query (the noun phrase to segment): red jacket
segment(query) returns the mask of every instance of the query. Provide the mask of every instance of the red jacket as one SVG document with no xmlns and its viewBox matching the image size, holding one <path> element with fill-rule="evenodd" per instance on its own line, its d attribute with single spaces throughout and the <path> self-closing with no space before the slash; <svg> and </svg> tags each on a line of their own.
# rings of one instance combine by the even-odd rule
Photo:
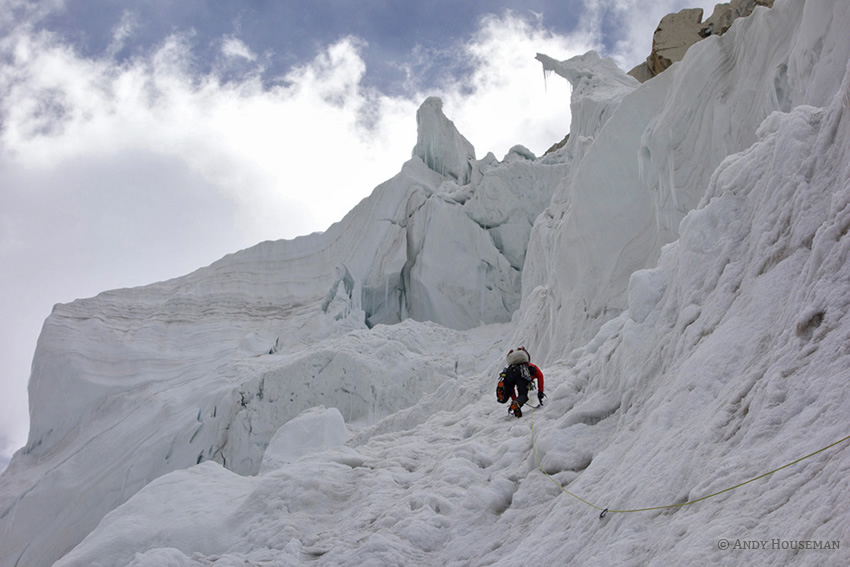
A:
<svg viewBox="0 0 850 567">
<path fill-rule="evenodd" d="M 531 363 L 527 363 L 532 379 L 537 381 L 537 390 L 542 393 L 544 390 L 544 377 L 542 371 L 535 365 Z"/>
</svg>

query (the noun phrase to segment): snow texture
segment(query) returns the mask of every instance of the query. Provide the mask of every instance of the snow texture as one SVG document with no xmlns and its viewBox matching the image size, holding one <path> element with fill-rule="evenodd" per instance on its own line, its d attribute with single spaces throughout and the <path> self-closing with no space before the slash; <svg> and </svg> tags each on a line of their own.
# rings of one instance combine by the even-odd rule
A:
<svg viewBox="0 0 850 567">
<path fill-rule="evenodd" d="M 179 279 L 57 306 L 45 324 L 33 363 L 30 440 L 0 477 L 0 566 L 120 566 L 621 564 L 628 565 L 847 565 L 850 561 L 850 510 L 841 503 L 850 489 L 850 442 L 844 442 L 773 474 L 692 504 L 685 504 L 763 475 L 847 436 L 850 411 L 850 47 L 850 5 L 843 0 L 781 1 L 736 22 L 726 34 L 701 41 L 667 71 L 640 86 L 595 53 L 561 62 L 539 55 L 543 66 L 573 82 L 571 134 L 565 147 L 541 159 L 518 147 L 500 162 L 492 155 L 470 163 L 469 174 L 415 157 L 329 231 L 289 241 L 262 243 Z M 546 376 L 546 406 L 513 419 L 495 399 L 495 379 L 509 349 L 525 345 Z M 433 100 L 423 105 L 433 128 L 425 154 L 449 162 L 467 151 Z"/>
<path fill-rule="evenodd" d="M 311 453 L 325 450 L 332 447 L 339 447 L 344 445 L 350 436 L 341 413 L 337 408 L 328 408 L 320 407 L 307 410 L 278 429 L 272 437 L 264 453 L 260 469 L 261 474 L 281 467 Z"/>
<path fill-rule="evenodd" d="M 475 159 L 475 153 L 472 144 L 458 132 L 455 126 L 444 114 L 442 110 L 442 100 L 437 97 L 428 97 L 417 111 L 417 143 L 413 150 L 413 156 L 419 158 L 432 170 L 442 175 L 452 178 L 461 185 L 467 185 L 471 180 L 473 163 Z"/>
</svg>

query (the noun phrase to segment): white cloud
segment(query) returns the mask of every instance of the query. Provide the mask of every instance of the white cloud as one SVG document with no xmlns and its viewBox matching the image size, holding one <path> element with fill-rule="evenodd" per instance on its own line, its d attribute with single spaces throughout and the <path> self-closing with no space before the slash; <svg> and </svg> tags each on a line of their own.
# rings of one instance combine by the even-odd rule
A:
<svg viewBox="0 0 850 567">
<path fill-rule="evenodd" d="M 647 6 L 634 0 L 589 0 L 579 28 L 587 32 L 567 37 L 555 35 L 542 27 L 543 17 L 523 17 L 510 13 L 484 18 L 476 34 L 456 49 L 471 71 L 464 81 L 407 98 L 385 96 L 361 85 L 366 68 L 360 52 L 368 46 L 354 38 L 343 38 L 301 66 L 290 71 L 276 88 L 263 87 L 258 68 L 245 70 L 239 80 L 222 82 L 214 75 L 197 77 L 192 70 L 192 50 L 187 36 L 173 35 L 149 55 L 119 66 L 110 58 L 96 60 L 81 58 L 73 49 L 48 34 L 33 35 L 24 27 L 2 40 L 2 50 L 14 63 L 3 67 L 0 82 L 4 90 L 2 148 L 19 163 L 29 167 L 52 167 L 64 161 L 94 156 L 107 160 L 121 150 L 144 150 L 181 159 L 209 181 L 211 188 L 233 200 L 238 209 L 236 229 L 253 238 L 291 237 L 303 232 L 323 228 L 340 217 L 375 185 L 396 172 L 415 142 L 415 108 L 428 95 L 436 94 L 444 98 L 446 112 L 481 155 L 492 150 L 500 157 L 515 143 L 523 143 L 539 154 L 566 133 L 569 124 L 568 85 L 559 79 L 545 84 L 536 51 L 563 59 L 600 46 L 602 18 L 630 19 L 614 56 L 623 64 L 651 40 L 651 33 L 662 15 L 679 7 L 680 0 L 667 0 Z M 222 54 L 251 64 L 258 56 L 236 36 L 223 38 Z M 114 31 L 113 50 L 119 49 L 136 24 L 127 11 Z M 331 168 L 324 166 L 329 158 L 336 164 Z"/>
<path fill-rule="evenodd" d="M 241 58 L 252 62 L 257 60 L 257 55 L 241 40 L 235 37 L 228 37 L 223 41 L 221 50 L 224 55 L 229 58 Z"/>
<path fill-rule="evenodd" d="M 137 17 L 132 11 L 125 10 L 118 24 L 113 30 L 113 35 L 112 40 L 106 51 L 109 57 L 114 57 L 123 50 L 126 40 L 131 36 L 138 26 Z"/>
<path fill-rule="evenodd" d="M 491 150 L 500 160 L 514 144 L 523 144 L 540 156 L 553 143 L 560 141 L 569 130 L 570 117 L 569 108 L 570 87 L 567 82 L 560 79 L 545 81 L 541 64 L 534 59 L 539 51 L 562 61 L 599 46 L 592 34 L 578 34 L 567 37 L 556 35 L 545 29 L 538 18 L 525 18 L 509 12 L 499 16 L 489 16 L 483 19 L 477 33 L 462 46 L 461 53 L 472 65 L 471 75 L 460 85 L 453 85 L 440 95 L 444 98 L 446 112 L 462 132 L 473 144 L 479 157 Z"/>
<path fill-rule="evenodd" d="M 449 46 L 470 70 L 465 80 L 405 97 L 390 97 L 363 86 L 365 43 L 355 38 L 343 38 L 286 75 L 277 86 L 269 87 L 260 79 L 261 66 L 244 68 L 236 80 L 223 81 L 214 74 L 199 77 L 193 72 L 190 36 L 174 34 L 149 54 L 118 66 L 111 58 L 85 59 L 53 36 L 20 30 L 3 40 L 2 51 L 13 55 L 14 65 L 3 67 L 0 83 L 4 86 L 2 142 L 6 153 L 27 167 L 52 167 L 64 161 L 94 156 L 107 160 L 121 150 L 143 150 L 180 159 L 209 181 L 211 189 L 233 200 L 238 210 L 236 229 L 255 239 L 286 237 L 322 228 L 337 220 L 376 185 L 396 172 L 415 143 L 415 108 L 427 96 L 436 94 L 444 99 L 446 112 L 481 155 L 492 150 L 500 159 L 513 144 L 522 143 L 538 154 L 563 137 L 569 126 L 569 85 L 557 78 L 544 83 L 542 69 L 533 56 L 540 51 L 562 60 L 599 46 L 602 14 L 651 13 L 660 9 L 634 10 L 635 0 L 596 0 L 589 3 L 579 28 L 588 31 L 565 38 L 544 29 L 545 16 L 525 17 L 511 13 L 483 18 L 476 34 L 460 45 Z M 258 56 L 237 36 L 222 38 L 223 55 L 256 64 Z M 135 26 L 132 15 L 126 12 L 113 36 L 118 46 Z M 621 60 L 634 49 L 626 31 L 618 52 Z M 676 1 L 668 0 L 664 6 L 675 7 Z M 647 17 L 656 24 L 661 15 Z"/>
<path fill-rule="evenodd" d="M 64 9 L 65 0 L 42 0 L 38 2 L 34 2 L 31 0 L 0 0 L 0 30 L 10 26 L 14 26 L 21 22 L 32 22 L 40 19 L 47 15 Z"/>
<path fill-rule="evenodd" d="M 291 71 L 280 86 L 266 89 L 255 75 L 222 84 L 215 76 L 196 77 L 191 74 L 191 50 L 185 37 L 173 35 L 148 58 L 117 67 L 110 60 L 85 60 L 48 35 L 34 36 L 21 33 L 9 51 L 15 54 L 15 68 L 5 70 L 3 111 L 7 119 L 2 135 L 4 150 L 23 166 L 49 168 L 65 161 L 95 156 L 107 161 L 121 150 L 143 150 L 179 158 L 209 180 L 210 187 L 231 198 L 239 209 L 240 229 L 255 238 L 292 237 L 303 232 L 323 228 L 338 219 L 379 182 L 394 174 L 408 155 L 396 141 L 401 136 L 412 147 L 415 142 L 415 102 L 391 100 L 359 86 L 365 69 L 356 40 L 342 39 L 308 63 Z M 369 108 L 379 119 L 365 132 L 358 117 Z M 401 114 L 407 114 L 406 133 L 401 127 Z M 322 206 L 311 205 L 317 196 Z"/>
</svg>

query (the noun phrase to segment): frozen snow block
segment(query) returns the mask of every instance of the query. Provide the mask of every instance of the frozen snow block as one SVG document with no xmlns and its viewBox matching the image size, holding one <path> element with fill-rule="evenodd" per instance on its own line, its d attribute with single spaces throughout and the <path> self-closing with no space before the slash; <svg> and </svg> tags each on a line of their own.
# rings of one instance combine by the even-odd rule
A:
<svg viewBox="0 0 850 567">
<path fill-rule="evenodd" d="M 300 415 L 281 426 L 272 437 L 264 454 L 260 469 L 260 475 L 269 472 L 309 454 L 344 445 L 350 434 L 338 409 L 334 408 L 315 407 L 304 411 Z"/>
</svg>

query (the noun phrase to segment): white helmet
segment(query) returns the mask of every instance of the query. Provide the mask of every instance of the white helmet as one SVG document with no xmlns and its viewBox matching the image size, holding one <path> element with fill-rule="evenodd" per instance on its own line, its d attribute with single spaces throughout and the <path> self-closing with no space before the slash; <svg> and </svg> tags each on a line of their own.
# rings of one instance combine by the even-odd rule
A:
<svg viewBox="0 0 850 567">
<path fill-rule="evenodd" d="M 507 364 L 508 366 L 530 362 L 530 356 L 525 348 L 526 347 L 518 347 L 518 348 L 510 350 L 506 358 Z"/>
</svg>

